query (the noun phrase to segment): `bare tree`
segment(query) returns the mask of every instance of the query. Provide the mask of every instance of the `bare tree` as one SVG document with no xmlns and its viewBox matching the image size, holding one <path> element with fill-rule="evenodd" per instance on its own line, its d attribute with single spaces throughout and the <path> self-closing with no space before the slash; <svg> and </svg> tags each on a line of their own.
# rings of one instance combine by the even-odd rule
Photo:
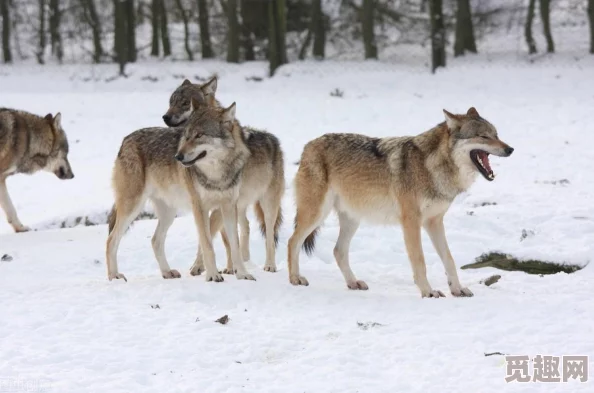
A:
<svg viewBox="0 0 594 393">
<path fill-rule="evenodd" d="M 529 4 L 528 6 L 526 19 L 524 33 L 526 42 L 529 50 L 529 54 L 537 53 L 536 43 L 533 37 L 532 30 L 532 26 L 534 18 L 535 8 L 535 4 L 536 0 L 529 0 Z"/>
<path fill-rule="evenodd" d="M 39 8 L 39 26 L 38 35 L 39 43 L 38 50 L 36 54 L 36 57 L 39 64 L 45 64 L 44 56 L 45 50 L 47 44 L 45 23 L 46 19 L 46 0 L 38 0 Z"/>
<path fill-rule="evenodd" d="M 136 9 L 134 4 L 134 0 L 125 0 L 126 22 L 127 48 L 127 58 L 128 62 L 136 62 L 137 58 L 136 39 Z"/>
<path fill-rule="evenodd" d="M 124 2 L 126 0 L 113 0 L 114 6 L 114 48 L 117 62 L 119 66 L 119 73 L 121 76 L 125 76 L 125 67 L 128 61 L 126 25 L 126 6 Z"/>
<path fill-rule="evenodd" d="M 594 0 L 588 0 L 588 15 L 590 27 L 590 53 L 594 55 Z"/>
<path fill-rule="evenodd" d="M 282 65 L 287 63 L 287 58 L 285 37 L 286 33 L 286 23 L 285 0 L 270 0 L 268 4 L 269 34 L 269 48 L 268 52 L 270 67 L 270 76 L 273 76 L 276 69 Z"/>
<path fill-rule="evenodd" d="M 9 6 L 9 0 L 0 0 L 0 12 L 2 16 L 2 39 L 3 59 L 5 63 L 12 63 L 12 54 L 10 45 L 11 37 L 11 20 Z"/>
<path fill-rule="evenodd" d="M 60 0 L 49 0 L 49 22 L 50 40 L 52 55 L 54 55 L 59 61 L 61 63 L 63 59 L 63 48 L 62 39 L 60 31 L 61 21 L 62 12 L 60 8 Z"/>
<path fill-rule="evenodd" d="M 550 21 L 550 0 L 540 0 L 540 12 L 541 18 L 543 25 L 543 32 L 545 36 L 547 44 L 547 53 L 554 53 L 555 49 L 554 47 L 554 43 L 551 30 Z"/>
<path fill-rule="evenodd" d="M 234 63 L 239 63 L 239 25 L 237 11 L 237 0 L 227 0 L 226 9 L 228 23 L 227 40 L 228 44 L 227 53 L 227 61 Z"/>
<path fill-rule="evenodd" d="M 168 27 L 167 14 L 164 0 L 152 0 L 151 7 L 152 40 L 151 53 L 152 56 L 159 56 L 160 52 L 160 43 L 162 43 L 164 55 L 166 57 L 171 55 L 171 46 Z"/>
<path fill-rule="evenodd" d="M 160 26 L 161 36 L 163 47 L 163 51 L 164 57 L 171 56 L 171 46 L 169 34 L 167 15 L 167 11 L 164 0 L 159 0 L 159 4 L 160 6 L 159 10 L 160 20 Z"/>
<path fill-rule="evenodd" d="M 188 60 L 192 61 L 194 59 L 192 50 L 190 45 L 189 38 L 190 33 L 189 32 L 189 18 L 188 14 L 183 5 L 182 0 L 175 0 L 176 5 L 178 9 L 183 22 L 184 28 L 184 44 L 185 50 L 188 56 Z"/>
<path fill-rule="evenodd" d="M 326 31 L 326 23 L 325 16 L 322 10 L 322 0 L 313 0 L 311 7 L 311 25 L 310 30 L 312 33 L 314 38 L 313 49 L 313 54 L 314 58 L 319 59 L 324 59 L 325 55 Z"/>
<path fill-rule="evenodd" d="M 439 67 L 446 67 L 446 61 L 445 43 L 446 38 L 442 5 L 442 0 L 429 0 L 429 9 L 431 25 L 432 64 L 431 62 L 432 74 Z"/>
<path fill-rule="evenodd" d="M 151 15 L 152 35 L 151 56 L 158 57 L 160 53 L 160 42 L 159 40 L 160 36 L 159 31 L 160 33 L 159 16 L 159 0 L 151 0 Z"/>
<path fill-rule="evenodd" d="M 457 5 L 456 28 L 455 34 L 454 55 L 459 56 L 464 55 L 466 51 L 477 53 L 477 51 L 474 34 L 471 9 L 470 4 L 470 0 L 457 0 Z"/>
<path fill-rule="evenodd" d="M 198 0 L 199 26 L 200 30 L 201 50 L 203 59 L 212 58 L 214 57 L 214 53 L 212 49 L 212 45 L 210 36 L 209 19 L 208 9 L 207 4 L 207 0 Z"/>
<path fill-rule="evenodd" d="M 81 5 L 83 10 L 83 16 L 85 20 L 90 27 L 92 32 L 94 51 L 93 56 L 93 60 L 95 63 L 99 63 L 104 53 L 101 40 L 102 34 L 101 22 L 98 16 L 97 9 L 95 4 L 95 0 L 80 0 Z"/>
<path fill-rule="evenodd" d="M 363 3 L 361 11 L 361 17 L 363 38 L 365 50 L 365 59 L 377 59 L 377 48 L 375 39 L 374 28 L 375 0 L 363 0 Z"/>
</svg>

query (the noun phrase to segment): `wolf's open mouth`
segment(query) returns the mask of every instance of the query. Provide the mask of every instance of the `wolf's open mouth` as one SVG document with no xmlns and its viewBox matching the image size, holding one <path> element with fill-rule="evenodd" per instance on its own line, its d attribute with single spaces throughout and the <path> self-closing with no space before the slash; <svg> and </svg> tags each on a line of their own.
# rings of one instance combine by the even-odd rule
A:
<svg viewBox="0 0 594 393">
<path fill-rule="evenodd" d="M 197 162 L 199 160 L 203 158 L 207 155 L 207 152 L 205 151 L 203 151 L 194 159 L 190 161 L 181 163 L 185 166 L 190 166 Z"/>
<path fill-rule="evenodd" d="M 493 181 L 495 177 L 493 170 L 491 169 L 488 157 L 489 153 L 482 150 L 472 150 L 470 153 L 470 157 L 472 161 L 475 165 L 480 173 L 489 181 Z"/>
</svg>

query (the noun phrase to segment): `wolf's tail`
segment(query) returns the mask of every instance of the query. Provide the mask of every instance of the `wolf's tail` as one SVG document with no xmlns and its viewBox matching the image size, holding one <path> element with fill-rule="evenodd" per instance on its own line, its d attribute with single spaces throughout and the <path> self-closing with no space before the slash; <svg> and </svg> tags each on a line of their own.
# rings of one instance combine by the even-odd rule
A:
<svg viewBox="0 0 594 393">
<path fill-rule="evenodd" d="M 108 215 L 108 234 L 110 234 L 113 230 L 115 226 L 117 215 L 116 207 L 115 204 L 112 207 L 112 208 Z"/>
<path fill-rule="evenodd" d="M 260 225 L 260 230 L 263 236 L 266 237 L 266 231 L 265 218 L 263 210 L 259 201 L 254 206 L 254 210 L 257 218 Z M 279 230 L 283 222 L 282 208 L 279 204 L 276 220 L 274 226 L 274 238 L 275 248 L 278 244 L 279 236 Z"/>
<path fill-rule="evenodd" d="M 302 246 L 303 249 L 309 257 L 310 256 L 312 255 L 314 250 L 315 250 L 315 244 L 316 236 L 317 236 L 320 229 L 321 228 L 317 227 L 307 236 Z"/>
</svg>

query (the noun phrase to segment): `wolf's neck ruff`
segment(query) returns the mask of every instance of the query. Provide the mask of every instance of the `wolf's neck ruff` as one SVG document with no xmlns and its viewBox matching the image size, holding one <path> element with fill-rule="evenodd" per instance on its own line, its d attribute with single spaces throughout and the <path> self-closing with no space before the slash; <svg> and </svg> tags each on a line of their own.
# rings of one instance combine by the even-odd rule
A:
<svg viewBox="0 0 594 393">
<path fill-rule="evenodd" d="M 197 181 L 201 186 L 210 191 L 225 191 L 238 185 L 246 163 L 247 158 L 245 154 L 240 153 L 234 156 L 230 161 L 221 163 L 221 166 L 218 171 L 219 173 L 224 174 L 218 179 L 207 176 L 209 175 L 195 165 L 186 169 Z"/>
</svg>

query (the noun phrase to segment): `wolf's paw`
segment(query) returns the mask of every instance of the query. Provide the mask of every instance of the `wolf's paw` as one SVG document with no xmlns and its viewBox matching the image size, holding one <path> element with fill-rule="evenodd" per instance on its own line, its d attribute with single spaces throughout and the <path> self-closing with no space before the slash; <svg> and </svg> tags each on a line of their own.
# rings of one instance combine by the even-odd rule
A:
<svg viewBox="0 0 594 393">
<path fill-rule="evenodd" d="M 123 279 L 126 283 L 127 281 L 127 280 L 124 274 L 118 273 L 109 273 L 108 276 L 109 281 L 111 281 L 114 279 Z"/>
<path fill-rule="evenodd" d="M 22 233 L 31 231 L 31 228 L 27 226 L 25 226 L 21 224 L 22 225 L 14 225 L 13 228 L 16 233 Z"/>
<path fill-rule="evenodd" d="M 451 288 L 451 292 L 453 296 L 458 297 L 470 297 L 474 296 L 473 292 L 471 291 L 467 288 L 463 287 L 458 287 L 460 288 Z"/>
<path fill-rule="evenodd" d="M 191 268 L 190 270 L 190 274 L 193 276 L 197 276 L 202 274 L 205 270 L 204 265 L 198 265 L 194 264 Z"/>
<path fill-rule="evenodd" d="M 216 282 L 223 282 L 224 280 L 223 276 L 219 273 L 215 271 L 214 273 L 207 273 L 206 276 L 206 281 L 209 282 L 211 281 Z"/>
<path fill-rule="evenodd" d="M 263 269 L 264 271 L 271 272 L 277 272 L 277 268 L 276 265 L 265 265 Z"/>
<path fill-rule="evenodd" d="M 176 270 L 174 269 L 169 270 L 171 271 L 166 272 L 162 272 L 162 276 L 164 279 L 168 279 L 181 278 L 181 274 Z"/>
<path fill-rule="evenodd" d="M 347 287 L 352 290 L 368 290 L 369 288 L 367 284 L 363 281 L 361 280 L 358 280 L 350 282 L 347 283 Z"/>
<path fill-rule="evenodd" d="M 235 274 L 237 279 L 240 280 L 249 280 L 256 281 L 255 277 L 252 275 L 246 272 L 240 272 L 242 273 L 237 273 Z"/>
<path fill-rule="evenodd" d="M 291 275 L 290 278 L 290 283 L 294 285 L 298 285 L 307 286 L 309 285 L 308 281 L 305 277 L 297 275 Z"/>
<path fill-rule="evenodd" d="M 445 296 L 442 291 L 436 290 L 428 290 L 422 292 L 422 298 L 428 297 L 429 298 L 434 298 L 445 297 Z"/>
<path fill-rule="evenodd" d="M 218 273 L 222 274 L 233 275 L 235 274 L 235 270 L 233 269 L 226 268 L 224 269 Z"/>
</svg>

